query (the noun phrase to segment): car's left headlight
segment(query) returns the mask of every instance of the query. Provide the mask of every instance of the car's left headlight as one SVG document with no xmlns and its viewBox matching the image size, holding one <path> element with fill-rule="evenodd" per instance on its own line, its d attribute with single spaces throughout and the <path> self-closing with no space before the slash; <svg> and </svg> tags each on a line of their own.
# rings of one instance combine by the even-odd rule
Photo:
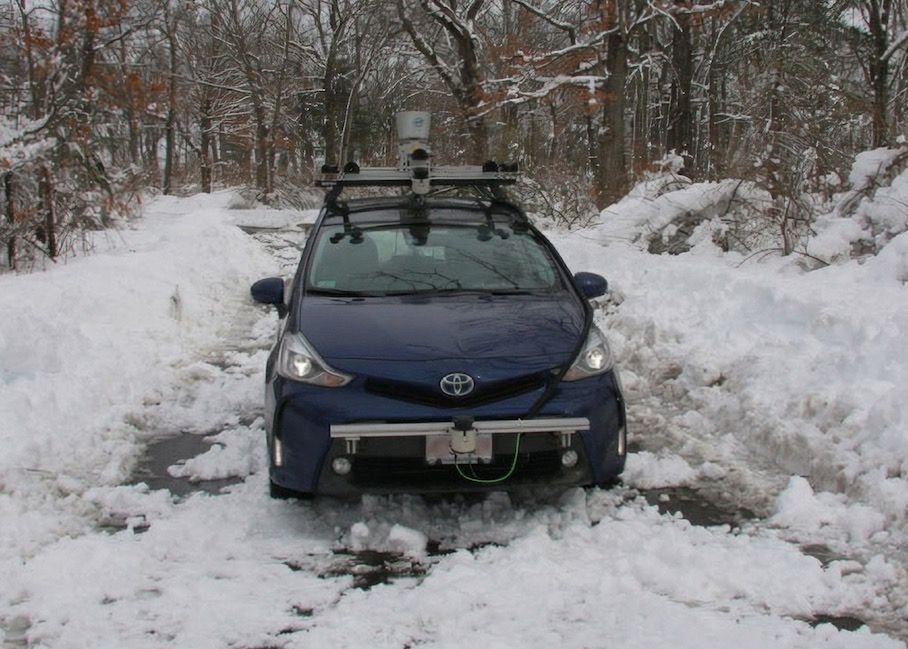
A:
<svg viewBox="0 0 908 649">
<path fill-rule="evenodd" d="M 590 329 L 587 339 L 581 351 L 561 380 L 568 381 L 574 381 L 602 374 L 614 368 L 614 360 L 612 352 L 604 335 L 594 324 Z"/>
<path fill-rule="evenodd" d="M 324 361 L 300 333 L 285 333 L 281 341 L 278 357 L 277 372 L 282 376 L 289 379 L 315 385 L 327 387 L 342 387 L 351 381 L 353 377 L 334 370 Z"/>
</svg>

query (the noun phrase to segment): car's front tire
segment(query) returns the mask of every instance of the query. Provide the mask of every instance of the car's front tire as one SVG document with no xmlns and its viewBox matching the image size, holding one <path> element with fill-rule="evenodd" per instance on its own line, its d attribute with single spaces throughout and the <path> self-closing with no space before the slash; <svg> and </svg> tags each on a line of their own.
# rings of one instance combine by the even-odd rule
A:
<svg viewBox="0 0 908 649">
<path fill-rule="evenodd" d="M 295 499 L 299 499 L 304 500 L 313 498 L 313 494 L 306 492 L 302 492 L 287 488 L 277 484 L 273 481 L 269 481 L 269 494 L 271 498 L 280 500 Z"/>
<path fill-rule="evenodd" d="M 594 488 L 604 490 L 609 490 L 623 485 L 623 483 L 619 475 L 599 482 L 595 482 L 585 486 L 590 489 Z"/>
</svg>

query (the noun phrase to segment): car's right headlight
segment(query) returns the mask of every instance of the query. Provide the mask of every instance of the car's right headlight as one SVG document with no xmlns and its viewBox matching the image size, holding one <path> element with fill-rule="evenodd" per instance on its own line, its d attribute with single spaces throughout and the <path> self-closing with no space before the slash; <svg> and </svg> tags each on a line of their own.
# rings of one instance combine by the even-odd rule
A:
<svg viewBox="0 0 908 649">
<path fill-rule="evenodd" d="M 293 380 L 326 387 L 342 387 L 351 381 L 353 377 L 334 370 L 324 361 L 300 333 L 285 333 L 281 341 L 278 354 L 277 371 L 281 376 Z"/>
<path fill-rule="evenodd" d="M 574 381 L 602 374 L 614 368 L 614 358 L 605 336 L 594 324 L 590 329 L 585 343 L 581 351 L 561 380 L 568 381 Z"/>
</svg>

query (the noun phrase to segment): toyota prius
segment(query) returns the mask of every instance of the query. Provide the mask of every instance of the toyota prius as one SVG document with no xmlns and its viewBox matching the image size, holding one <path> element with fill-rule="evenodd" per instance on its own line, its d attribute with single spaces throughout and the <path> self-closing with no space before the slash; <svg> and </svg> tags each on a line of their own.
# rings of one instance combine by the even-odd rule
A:
<svg viewBox="0 0 908 649">
<path fill-rule="evenodd" d="M 283 319 L 278 340 L 267 361 L 265 407 L 271 493 L 275 497 L 332 494 L 411 492 L 454 492 L 546 486 L 598 485 L 613 482 L 625 465 L 626 422 L 622 388 L 605 333 L 593 323 L 590 301 L 606 294 L 606 279 L 588 272 L 571 275 L 552 244 L 534 227 L 517 204 L 493 198 L 438 198 L 415 196 L 338 201 L 330 196 L 313 228 L 292 282 L 275 277 L 258 281 L 251 290 L 256 301 L 276 306 Z"/>
</svg>

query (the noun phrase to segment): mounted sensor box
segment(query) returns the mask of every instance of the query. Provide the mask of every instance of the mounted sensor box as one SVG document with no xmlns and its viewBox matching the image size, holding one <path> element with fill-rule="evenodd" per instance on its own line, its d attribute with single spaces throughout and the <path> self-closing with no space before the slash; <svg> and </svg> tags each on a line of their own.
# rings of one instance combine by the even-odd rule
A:
<svg viewBox="0 0 908 649">
<path fill-rule="evenodd" d="M 430 112 L 420 111 L 404 111 L 396 114 L 396 125 L 399 143 L 399 157 L 401 169 L 410 166 L 411 156 L 416 150 L 421 149 L 429 153 L 428 143 L 430 131 L 431 117 Z"/>
</svg>

